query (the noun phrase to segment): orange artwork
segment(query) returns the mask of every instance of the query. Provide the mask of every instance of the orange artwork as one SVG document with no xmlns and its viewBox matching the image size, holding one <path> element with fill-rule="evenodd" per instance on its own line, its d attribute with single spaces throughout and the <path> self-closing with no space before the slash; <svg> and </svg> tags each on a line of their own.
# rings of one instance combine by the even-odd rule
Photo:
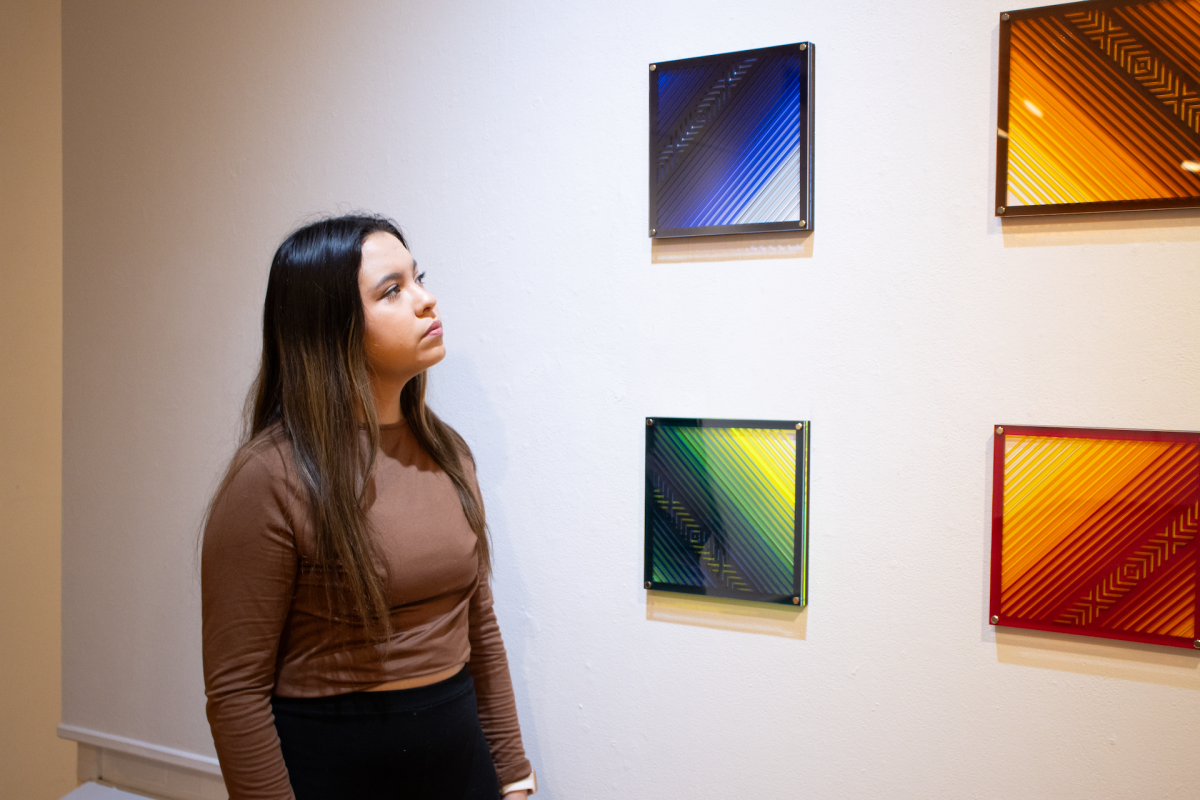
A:
<svg viewBox="0 0 1200 800">
<path fill-rule="evenodd" d="M 996 213 L 1002 216 L 1200 206 L 1200 0 L 1163 0 L 1131 3 L 1096 0 L 1010 12 L 1001 16 Z"/>
<path fill-rule="evenodd" d="M 1200 646 L 1197 636 L 1197 530 L 1200 523 L 1200 434 L 1047 427 L 996 426 L 990 611 L 993 624 L 1065 632 L 1191 648 Z"/>
</svg>

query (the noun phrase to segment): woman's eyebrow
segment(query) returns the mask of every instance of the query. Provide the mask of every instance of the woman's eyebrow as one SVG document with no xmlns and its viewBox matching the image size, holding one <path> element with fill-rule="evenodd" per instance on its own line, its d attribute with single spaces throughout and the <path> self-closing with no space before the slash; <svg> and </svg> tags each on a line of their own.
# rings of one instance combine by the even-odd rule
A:
<svg viewBox="0 0 1200 800">
<path fill-rule="evenodd" d="M 389 282 L 402 279 L 404 277 L 403 273 L 397 272 L 392 272 L 382 277 L 377 283 L 375 288 L 377 289 Z"/>
<path fill-rule="evenodd" d="M 384 284 L 390 281 L 401 281 L 404 276 L 404 272 L 389 272 L 388 274 L 379 279 L 379 283 L 376 284 L 376 290 Z M 416 275 L 416 259 L 413 259 L 413 275 Z"/>
</svg>

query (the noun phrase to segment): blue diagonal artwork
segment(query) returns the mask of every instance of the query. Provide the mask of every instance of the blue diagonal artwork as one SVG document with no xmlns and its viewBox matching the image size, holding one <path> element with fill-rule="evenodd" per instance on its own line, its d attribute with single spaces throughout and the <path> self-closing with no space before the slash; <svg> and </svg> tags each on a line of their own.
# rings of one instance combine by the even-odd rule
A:
<svg viewBox="0 0 1200 800">
<path fill-rule="evenodd" d="M 811 108 L 813 47 L 804 43 L 651 65 L 651 165 L 650 235 L 660 237 L 775 230 L 812 230 Z"/>
</svg>

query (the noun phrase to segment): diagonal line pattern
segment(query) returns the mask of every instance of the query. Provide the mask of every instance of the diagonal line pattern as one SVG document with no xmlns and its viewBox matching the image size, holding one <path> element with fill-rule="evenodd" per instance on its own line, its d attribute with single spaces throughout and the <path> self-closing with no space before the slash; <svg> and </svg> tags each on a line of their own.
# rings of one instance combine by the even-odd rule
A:
<svg viewBox="0 0 1200 800">
<path fill-rule="evenodd" d="M 1144 581 L 1134 588 L 1123 602 L 1109 611 L 1101 621 L 1100 628 L 1114 631 L 1146 633 L 1163 636 L 1173 636 L 1193 640 L 1197 637 L 1195 621 L 1197 547 L 1193 545 L 1184 549 L 1160 570 L 1152 581 Z"/>
<path fill-rule="evenodd" d="M 796 447 L 795 432 L 781 429 L 698 428 L 655 426 L 647 456 L 648 501 L 650 508 L 654 579 L 683 585 L 716 586 L 739 592 L 780 595 L 793 593 L 795 577 L 795 483 Z"/>
<path fill-rule="evenodd" d="M 661 148 L 656 161 L 657 180 L 660 184 L 667 179 L 673 168 L 689 154 L 711 124 L 727 106 L 742 85 L 747 75 L 759 59 L 751 56 L 732 63 L 676 124 L 675 129 Z M 659 77 L 660 86 L 672 77 L 669 71 L 664 70 Z"/>
<path fill-rule="evenodd" d="M 1192 543 L 1197 531 L 1197 516 L 1200 511 L 1200 504 L 1194 503 L 1164 529 L 1151 535 L 1127 558 L 1095 585 L 1083 596 L 1071 602 L 1062 611 L 1052 615 L 1057 623 L 1069 625 L 1086 625 L 1094 622 L 1128 596 L 1139 585 L 1181 550 Z"/>
<path fill-rule="evenodd" d="M 1009 68 L 1006 195 L 1010 206 L 1200 197 L 1200 176 L 1187 165 L 1200 160 L 1200 84 L 1194 70 L 1200 63 L 1200 0 L 1165 3 L 1148 3 L 1062 15 L 1057 12 L 1016 20 L 1011 24 L 1007 57 Z"/>
<path fill-rule="evenodd" d="M 1180 71 L 1196 79 L 1200 74 L 1200 3 L 1195 0 L 1183 0 L 1171 2 L 1139 3 L 1117 7 L 1113 11 L 1119 15 L 1123 25 L 1133 30 L 1160 53 L 1168 53 Z"/>
<path fill-rule="evenodd" d="M 1151 51 L 1150 47 L 1103 9 L 1093 9 L 1087 11 L 1064 14 L 1067 19 L 1130 77 L 1160 103 L 1192 133 L 1200 133 L 1200 95 L 1196 90 L 1196 82 L 1168 64 L 1162 56 Z"/>
<path fill-rule="evenodd" d="M 1007 618 L 1098 632 L 1106 630 L 1152 635 L 1193 637 L 1195 627 L 1197 535 L 1200 531 L 1200 442 L 1034 435 L 1007 435 L 1004 444 L 1002 531 L 1000 565 L 1000 612 Z"/>
<path fill-rule="evenodd" d="M 1176 446 L 1163 450 L 1141 471 L 1131 475 L 1122 453 L 1115 453 L 1111 462 L 1097 460 L 1075 465 L 1077 469 L 1066 486 L 1056 490 L 1056 496 L 1065 491 L 1082 491 L 1101 501 L 1090 516 L 1066 535 L 1009 587 L 1008 599 L 1015 614 L 1042 616 L 1077 591 L 1079 583 L 1088 581 L 1088 573 L 1120 554 L 1146 531 L 1158 525 L 1179 503 L 1194 483 L 1195 460 L 1185 448 Z M 1112 484 L 1113 475 L 1125 477 L 1126 482 L 1114 490 Z M 1101 486 L 1103 491 L 1112 491 L 1111 496 L 1095 494 Z"/>
<path fill-rule="evenodd" d="M 739 58 L 707 76 L 709 82 L 693 93 L 690 105 L 677 101 L 693 85 L 695 73 L 680 75 L 685 69 L 662 69 L 658 77 L 658 128 L 671 132 L 654 140 L 653 188 L 658 228 L 671 229 L 800 220 L 802 157 L 802 110 L 807 102 L 804 61 L 799 51 Z"/>
</svg>

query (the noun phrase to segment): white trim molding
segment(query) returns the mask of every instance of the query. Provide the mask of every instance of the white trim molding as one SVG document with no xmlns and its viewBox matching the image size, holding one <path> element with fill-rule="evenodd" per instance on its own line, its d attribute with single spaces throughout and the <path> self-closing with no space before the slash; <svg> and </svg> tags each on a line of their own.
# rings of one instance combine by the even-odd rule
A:
<svg viewBox="0 0 1200 800">
<path fill-rule="evenodd" d="M 57 735 L 64 739 L 142 757 L 151 760 L 213 775 L 221 776 L 218 758 L 206 756 L 125 737 L 66 724 L 60 724 L 57 729 Z"/>
<path fill-rule="evenodd" d="M 103 785 L 135 792 L 143 796 L 163 800 L 228 800 L 217 759 L 129 738 L 64 724 L 58 727 L 58 737 L 78 743 L 77 776 L 80 781 L 95 781 Z"/>
</svg>

